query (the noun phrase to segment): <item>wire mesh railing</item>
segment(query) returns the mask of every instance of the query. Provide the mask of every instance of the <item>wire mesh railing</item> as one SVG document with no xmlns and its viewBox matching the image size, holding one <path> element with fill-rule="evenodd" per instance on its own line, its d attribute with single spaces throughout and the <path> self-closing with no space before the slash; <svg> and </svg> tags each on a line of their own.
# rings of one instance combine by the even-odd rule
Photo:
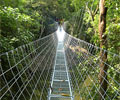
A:
<svg viewBox="0 0 120 100">
<path fill-rule="evenodd" d="M 53 66 L 55 58 L 56 48 L 57 44 L 57 40 L 56 33 L 51 34 L 43 38 L 37 40 L 28 44 L 21 46 L 15 49 L 0 55 L 0 100 L 8 100 L 8 98 L 11 100 L 45 100 L 47 99 L 49 84 L 50 86 L 50 80 L 53 68 Z"/>
<path fill-rule="evenodd" d="M 120 56 L 117 55 L 102 49 L 93 45 L 82 40 L 80 40 L 70 35 L 66 34 L 65 42 L 64 47 L 65 45 L 65 49 L 67 60 L 68 66 L 72 84 L 73 91 L 73 95 L 75 100 L 119 100 L 120 98 Z M 104 58 L 104 57 L 107 53 L 107 59 Z M 102 55 L 100 55 L 100 52 L 102 52 Z"/>
<path fill-rule="evenodd" d="M 0 55 L 0 100 L 5 100 L 9 98 L 11 100 L 47 100 L 48 98 L 49 91 L 51 87 L 51 80 L 54 68 L 53 67 L 55 63 L 56 50 L 57 48 L 58 43 L 56 33 L 52 34 L 25 45 L 19 47 L 15 49 Z M 120 56 L 107 51 L 93 45 L 82 40 L 80 40 L 66 33 L 65 35 L 64 44 L 65 53 L 67 66 L 67 70 L 69 71 L 68 75 L 72 86 L 71 87 L 73 92 L 72 93 L 74 100 L 90 100 L 88 99 L 97 100 L 119 100 L 120 98 Z M 62 58 L 60 62 L 64 60 Z M 62 66 L 59 67 L 62 68 Z"/>
</svg>

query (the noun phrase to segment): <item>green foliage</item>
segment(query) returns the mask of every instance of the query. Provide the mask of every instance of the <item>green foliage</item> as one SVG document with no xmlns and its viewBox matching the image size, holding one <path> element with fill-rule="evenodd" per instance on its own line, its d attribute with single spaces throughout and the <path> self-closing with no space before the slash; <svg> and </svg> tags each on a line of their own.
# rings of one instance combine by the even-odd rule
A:
<svg viewBox="0 0 120 100">
<path fill-rule="evenodd" d="M 75 11 L 73 17 L 75 19 L 71 20 L 70 19 L 70 24 L 71 24 L 68 30 L 68 32 L 72 30 L 72 33 L 69 33 L 83 40 L 90 42 L 95 45 L 98 46 L 100 45 L 99 32 L 98 26 L 99 24 L 99 8 L 98 10 L 99 1 L 97 0 L 88 0 L 90 1 L 82 0 L 73 0 L 71 4 L 72 5 L 75 7 Z M 106 5 L 104 5 L 108 8 L 107 15 L 107 21 L 106 32 L 108 45 L 108 50 L 117 54 L 119 54 L 120 48 L 120 40 L 119 36 L 120 32 L 120 17 L 119 19 L 120 13 L 120 4 L 119 0 L 111 1 L 113 0 L 106 0 Z M 83 9 L 83 4 L 85 8 L 85 12 L 83 14 L 82 11 L 79 9 Z M 84 17 L 82 22 L 81 19 L 82 21 L 82 16 L 83 17 Z"/>
<path fill-rule="evenodd" d="M 81 39 L 92 43 L 98 46 L 99 46 L 100 43 L 98 26 L 99 24 L 99 10 L 97 9 L 99 2 L 99 0 L 87 0 L 0 0 L 0 53 L 2 53 L 13 49 L 19 46 L 30 42 L 42 36 L 44 36 L 50 34 L 56 30 L 57 25 L 55 24 L 55 20 L 61 18 L 67 20 L 67 32 Z M 110 51 L 117 54 L 120 54 L 120 16 L 120 4 L 119 0 L 106 0 L 106 5 L 104 6 L 108 7 L 107 18 L 107 23 L 106 30 L 108 49 Z M 84 99 L 87 95 L 89 99 L 90 98 L 88 95 L 85 84 L 89 86 L 87 86 L 94 94 L 95 90 L 95 87 L 92 87 L 92 81 L 88 84 L 87 84 L 90 79 L 91 78 L 94 82 L 93 78 L 98 79 L 98 73 L 97 75 L 93 69 L 90 68 L 91 64 L 92 65 L 96 67 L 96 60 L 99 56 L 99 54 L 96 54 L 96 57 L 92 57 L 82 61 L 84 67 L 79 64 L 75 67 L 74 71 L 76 76 L 80 76 L 79 73 L 83 74 L 84 82 L 77 77 L 79 81 L 78 80 L 78 85 L 82 86 L 81 91 L 83 97 Z M 120 79 L 119 78 L 119 74 L 114 72 L 114 69 L 119 70 L 120 62 L 119 64 L 119 59 L 114 58 L 114 62 L 113 59 L 113 55 L 109 54 L 108 55 L 108 63 L 109 65 L 112 61 L 113 62 L 113 66 L 114 68 L 109 68 L 108 71 L 108 79 L 110 83 L 115 88 L 113 89 L 118 90 L 119 87 L 117 87 L 116 83 L 112 81 L 110 77 L 114 78 L 116 80 Z M 8 58 L 4 57 L 3 58 L 4 62 L 3 63 L 5 67 L 3 68 L 7 69 L 6 59 Z M 109 94 L 111 95 L 116 93 L 111 88 Z M 80 58 L 85 55 L 82 54 L 82 53 L 78 53 L 78 58 Z M 22 65 L 20 63 L 17 68 L 21 69 Z M 14 62 L 11 55 L 10 62 L 14 63 Z M 14 77 L 8 73 L 8 78 Z M 99 67 L 98 69 L 97 67 L 96 72 L 99 73 Z M 90 60 L 88 59 L 93 59 L 93 63 L 92 64 Z M 31 47 L 31 51 L 35 48 Z M 16 91 L 14 87 L 12 91 Z M 19 61 L 18 57 L 14 57 L 18 60 Z M 23 80 L 25 80 L 25 77 L 23 77 Z M 88 72 L 87 75 L 84 73 Z M 98 99 L 97 95 L 95 98 Z M 15 73 L 18 71 L 14 71 Z M 96 82 L 97 88 L 98 86 Z M 103 49 L 105 48 L 104 46 Z M 77 71 L 79 70 L 80 72 Z M 43 85 L 42 83 L 41 86 Z"/>
<path fill-rule="evenodd" d="M 0 10 L 1 20 L 1 32 L 0 41 L 2 45 L 2 49 L 3 51 L 1 52 L 6 51 L 7 51 L 15 47 L 19 47 L 18 46 L 28 42 L 32 41 L 32 39 L 34 35 L 34 34 L 31 33 L 29 29 L 31 27 L 33 19 L 29 16 L 25 14 L 21 14 L 18 8 L 6 7 L 5 7 Z"/>
<path fill-rule="evenodd" d="M 110 24 L 107 28 L 106 33 L 108 36 L 108 44 L 109 48 L 108 46 L 109 50 L 110 51 L 114 53 L 119 54 L 120 54 L 119 50 L 120 52 L 120 36 L 119 38 L 120 32 L 120 23 L 116 24 L 117 23 L 114 23 Z"/>
</svg>

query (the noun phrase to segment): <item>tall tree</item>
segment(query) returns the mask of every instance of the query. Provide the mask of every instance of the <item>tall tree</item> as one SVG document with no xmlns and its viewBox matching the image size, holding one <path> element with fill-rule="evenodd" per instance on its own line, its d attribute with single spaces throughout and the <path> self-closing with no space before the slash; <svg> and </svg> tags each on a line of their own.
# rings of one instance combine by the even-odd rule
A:
<svg viewBox="0 0 120 100">
<path fill-rule="evenodd" d="M 107 11 L 107 7 L 105 7 L 105 0 L 100 0 L 99 6 L 100 8 L 99 7 L 100 11 L 99 24 L 99 29 L 100 43 L 100 48 L 106 49 L 107 51 L 107 38 L 106 40 L 107 36 L 105 35 L 106 23 L 106 19 Z M 104 62 L 108 61 L 107 60 L 107 52 L 106 52 L 103 50 L 101 50 L 100 53 L 101 60 L 100 67 L 100 72 L 99 76 L 100 82 L 100 100 L 103 100 L 105 97 L 107 86 L 107 74 L 106 74 L 108 67 Z"/>
</svg>

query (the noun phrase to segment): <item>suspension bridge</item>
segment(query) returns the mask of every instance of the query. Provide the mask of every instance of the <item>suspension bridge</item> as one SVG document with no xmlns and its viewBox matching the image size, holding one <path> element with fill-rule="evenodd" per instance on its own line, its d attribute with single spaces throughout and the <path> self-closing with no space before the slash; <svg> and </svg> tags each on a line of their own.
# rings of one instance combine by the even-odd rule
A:
<svg viewBox="0 0 120 100">
<path fill-rule="evenodd" d="M 59 27 L 57 31 L 45 37 L 39 39 L 28 44 L 23 45 L 15 49 L 0 55 L 0 100 L 9 100 L 7 99 L 14 100 L 97 100 L 101 98 L 100 100 L 120 100 L 120 56 L 98 47 L 84 41 L 76 38 L 66 33 L 63 29 Z M 105 76 L 99 74 L 100 70 L 100 64 L 102 63 L 108 66 L 108 71 L 103 70 Z M 107 61 L 102 61 L 102 57 L 106 51 L 110 59 Z M 102 85 L 105 81 L 107 85 L 107 89 L 105 91 Z M 100 84 L 99 77 L 103 77 L 103 80 Z M 100 56 L 99 54 L 101 50 L 103 51 L 103 55 Z"/>
</svg>

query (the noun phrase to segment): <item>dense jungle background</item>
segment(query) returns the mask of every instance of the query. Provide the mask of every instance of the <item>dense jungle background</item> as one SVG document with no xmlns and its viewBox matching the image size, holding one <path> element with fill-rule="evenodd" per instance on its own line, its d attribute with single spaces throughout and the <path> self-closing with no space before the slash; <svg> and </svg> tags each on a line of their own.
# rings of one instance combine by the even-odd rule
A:
<svg viewBox="0 0 120 100">
<path fill-rule="evenodd" d="M 20 51 L 18 47 L 22 45 L 27 44 L 31 42 L 44 37 L 51 34 L 57 30 L 59 21 L 62 20 L 62 24 L 64 28 L 65 31 L 69 34 L 75 37 L 85 41 L 110 52 L 112 52 L 112 54 L 106 54 L 107 56 L 104 61 L 101 57 L 102 61 L 103 61 L 109 65 L 113 63 L 113 68 L 114 66 L 115 70 L 111 68 L 110 70 L 108 67 L 108 76 L 110 76 L 116 80 L 119 84 L 120 61 L 119 62 L 120 48 L 120 1 L 118 0 L 105 0 L 105 8 L 107 8 L 106 17 L 106 24 L 105 29 L 101 37 L 100 36 L 99 28 L 100 22 L 99 24 L 100 16 L 100 8 L 99 1 L 101 0 L 0 0 L 0 54 L 7 52 L 16 48 L 18 48 L 18 52 L 20 52 L 20 56 L 22 60 L 25 57 L 21 57 L 22 52 Z M 13 56 L 12 53 L 17 54 L 17 51 L 14 51 L 1 56 L 2 62 L 2 64 L 0 60 L 0 65 L 4 66 L 3 71 L 11 69 L 10 68 L 9 63 L 6 63 L 8 59 L 9 58 L 11 63 L 13 66 L 16 64 L 14 60 L 10 58 L 14 57 Z M 90 62 L 89 58 L 88 60 L 83 60 L 84 68 L 81 67 L 79 63 L 73 66 L 80 68 L 79 69 L 79 71 L 75 70 L 75 75 L 78 76 L 80 71 L 83 73 L 90 70 L 87 68 L 89 67 L 88 62 Z M 109 93 L 111 95 L 111 99 L 113 94 L 115 95 L 116 93 L 115 91 L 119 91 L 118 83 L 116 86 L 115 82 L 108 77 L 109 83 L 113 85 L 114 91 L 111 89 Z M 15 76 L 9 72 L 8 72 L 5 77 L 7 77 L 9 82 Z M 84 99 L 88 93 L 84 88 L 85 87 L 82 82 L 82 90 L 81 88 L 82 93 L 87 93 L 82 95 Z M 30 47 L 30 51 L 24 53 L 27 55 L 36 48 L 36 47 L 40 45 L 38 43 L 35 47 L 33 43 L 33 46 Z M 44 45 L 38 50 L 39 52 L 49 43 L 53 41 L 48 39 L 48 40 L 45 45 Z M 89 84 L 90 78 L 85 75 L 82 76 L 85 77 L 85 82 Z M 25 62 L 21 62 L 18 66 L 19 70 L 23 69 L 22 68 L 21 66 L 25 65 Z M 96 53 L 97 57 L 90 56 L 93 60 L 94 63 L 94 59 L 98 58 L 100 54 L 100 52 Z M 30 62 L 31 63 L 34 58 L 32 56 L 36 54 L 35 53 L 31 56 L 31 54 L 28 63 Z M 90 71 L 91 78 L 95 74 L 93 70 L 91 68 Z M 16 94 L 16 87 L 12 87 L 11 91 Z M 7 99 L 11 96 L 6 94 L 4 100 L 9 100 Z M 21 60 L 16 56 L 15 57 L 17 63 Z M 0 82 L 0 87 L 1 87 L 7 84 Z M 99 74 L 100 69 L 97 66 L 96 70 Z M 49 87 L 50 82 L 46 82 L 48 89 Z M 41 57 L 43 57 L 46 52 L 47 51 L 43 51 L 43 53 Z M 96 74 L 94 79 L 98 79 L 98 74 Z M 0 71 L 1 76 L 3 77 L 4 75 L 2 71 Z M 80 54 L 76 55 L 80 57 L 84 55 L 79 53 Z M 40 85 L 43 86 L 44 80 L 44 78 Z M 21 87 L 23 83 L 22 84 L 21 79 L 19 83 Z M 115 100 L 118 100 L 120 97 L 116 96 Z M 16 68 L 14 71 L 16 76 L 17 74 Z M 23 79 L 23 80 L 27 79 L 24 74 Z M 41 46 L 43 41 L 44 42 L 47 40 L 43 40 L 40 44 Z M 78 84 L 79 85 L 81 85 L 81 79 Z M 54 48 L 56 47 L 53 48 L 50 44 L 50 49 Z M 32 93 L 32 89 L 28 91 L 30 91 L 30 93 Z M 32 67 L 33 67 L 37 64 L 33 64 Z M 44 75 L 47 74 L 45 70 Z M 28 47 L 24 47 L 29 49 L 29 44 Z M 95 66 L 96 62 L 92 65 Z M 95 91 L 94 87 L 92 91 Z M 45 95 L 46 97 L 47 95 L 47 91 Z M 116 57 L 114 60 L 112 58 Z M 39 93 L 37 95 L 40 97 Z M 54 60 L 54 57 L 51 59 Z M 104 43 L 102 42 L 104 39 Z M 46 59 L 43 64 L 44 65 Z M 75 98 L 79 98 L 79 95 L 78 97 Z M 108 99 L 105 100 L 109 100 L 109 97 Z M 52 37 L 49 38 L 52 39 Z M 24 50 L 27 51 L 27 49 Z M 117 57 L 115 56 L 118 55 Z M 50 76 L 49 79 L 50 81 Z M 5 91 L 4 89 L 3 92 Z M 99 97 L 94 97 L 97 98 Z"/>
</svg>

